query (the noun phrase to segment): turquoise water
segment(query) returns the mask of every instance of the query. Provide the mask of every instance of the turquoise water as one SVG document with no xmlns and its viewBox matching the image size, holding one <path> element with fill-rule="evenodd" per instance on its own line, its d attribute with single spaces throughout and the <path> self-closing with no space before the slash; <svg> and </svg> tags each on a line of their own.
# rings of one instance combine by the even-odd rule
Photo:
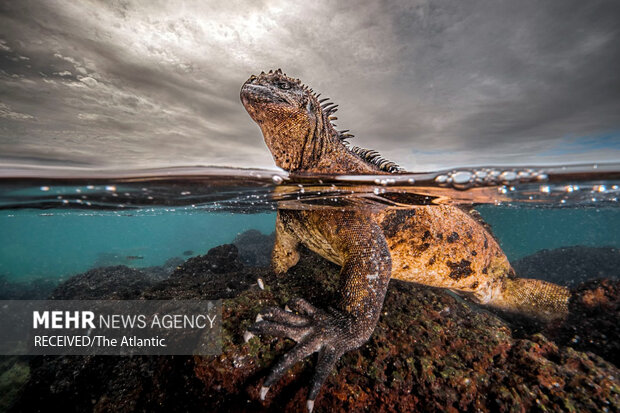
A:
<svg viewBox="0 0 620 413">
<path fill-rule="evenodd" d="M 94 267 L 122 264 L 137 268 L 162 265 L 170 258 L 179 257 L 185 259 L 192 255 L 204 254 L 212 247 L 233 241 L 236 236 L 251 228 L 269 235 L 274 229 L 276 213 L 265 212 L 256 214 L 176 210 L 172 207 L 128 212 L 100 211 L 93 212 L 64 210 L 51 213 L 33 209 L 0 211 L 0 273 L 11 280 L 64 277 L 83 272 Z M 577 245 L 588 246 L 620 246 L 620 209 L 602 208 L 523 208 L 483 205 L 476 208 L 490 225 L 510 260 L 516 260 L 541 250 Z"/>
<path fill-rule="evenodd" d="M 578 246 L 600 247 L 605 246 L 616 247 L 620 246 L 620 208 L 556 208 L 508 207 L 483 205 L 477 208 L 486 222 L 491 225 L 493 230 L 510 262 L 544 249 L 551 249 L 570 246 Z"/>
<path fill-rule="evenodd" d="M 69 210 L 46 213 L 34 209 L 0 211 L 0 274 L 12 280 L 68 276 L 82 272 L 94 267 L 120 264 L 135 267 L 162 266 L 169 258 L 203 254 L 212 247 L 233 241 L 236 236 L 249 229 L 256 229 L 268 235 L 274 230 L 275 213 L 244 214 L 177 211 L 173 208 L 156 208 L 129 212 L 99 211 L 92 212 Z"/>
<path fill-rule="evenodd" d="M 232 242 L 235 237 L 252 228 L 267 235 L 274 231 L 275 213 L 268 212 L 253 214 L 216 212 L 182 211 L 162 208 L 128 212 L 101 211 L 90 213 L 83 211 L 62 210 L 46 213 L 36 210 L 0 211 L 0 273 L 11 280 L 26 280 L 38 278 L 65 277 L 86 271 L 94 267 L 120 264 L 138 268 L 163 265 L 169 258 L 203 254 L 213 247 Z M 476 208 L 492 228 L 509 260 L 515 260 L 542 250 L 576 245 L 589 246 L 620 246 L 620 210 L 611 208 L 543 209 L 483 205 Z"/>
</svg>

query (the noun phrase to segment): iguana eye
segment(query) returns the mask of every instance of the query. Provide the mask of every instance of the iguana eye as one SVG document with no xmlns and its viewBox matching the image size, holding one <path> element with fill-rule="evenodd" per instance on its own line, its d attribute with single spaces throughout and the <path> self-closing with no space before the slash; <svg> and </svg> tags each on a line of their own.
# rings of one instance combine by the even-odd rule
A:
<svg viewBox="0 0 620 413">
<path fill-rule="evenodd" d="M 281 89 L 290 89 L 290 84 L 285 82 L 280 82 L 279 84 L 278 82 L 278 87 Z"/>
</svg>

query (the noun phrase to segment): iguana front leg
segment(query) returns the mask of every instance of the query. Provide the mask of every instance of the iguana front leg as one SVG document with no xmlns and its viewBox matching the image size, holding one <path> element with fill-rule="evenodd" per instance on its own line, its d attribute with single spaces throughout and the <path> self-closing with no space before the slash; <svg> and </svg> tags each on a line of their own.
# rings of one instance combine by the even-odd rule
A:
<svg viewBox="0 0 620 413">
<path fill-rule="evenodd" d="M 274 272 L 279 275 L 285 273 L 299 261 L 299 250 L 298 252 L 299 242 L 298 238 L 287 229 L 283 222 L 280 212 L 278 212 L 276 220 L 275 241 L 272 253 L 271 261 Z"/>
<path fill-rule="evenodd" d="M 316 307 L 302 299 L 294 299 L 288 305 L 294 312 L 288 312 L 276 307 L 269 308 L 260 313 L 255 324 L 248 329 L 251 333 L 266 334 L 290 338 L 297 342 L 296 346 L 282 357 L 272 369 L 265 381 L 261 390 L 261 398 L 264 398 L 270 386 L 280 379 L 284 373 L 296 363 L 313 353 L 318 352 L 319 356 L 308 396 L 307 406 L 310 411 L 324 381 L 338 360 L 345 352 L 359 347 L 369 339 L 379 318 L 391 273 L 391 260 L 387 243 L 379 226 L 374 221 L 358 218 L 339 221 L 336 233 L 343 256 L 343 264 L 340 276 L 339 298 L 333 307 L 323 310 Z"/>
</svg>

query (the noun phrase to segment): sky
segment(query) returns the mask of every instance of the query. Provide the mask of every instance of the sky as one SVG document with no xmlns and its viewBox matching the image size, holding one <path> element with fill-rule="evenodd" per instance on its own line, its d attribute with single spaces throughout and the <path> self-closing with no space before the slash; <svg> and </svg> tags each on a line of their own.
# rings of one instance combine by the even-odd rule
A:
<svg viewBox="0 0 620 413">
<path fill-rule="evenodd" d="M 519 0 L 465 0 L 327 1 L 295 2 L 287 0 L 165 1 L 22 0 L 0 2 L 0 165 L 43 165 L 125 169 L 204 165 L 276 168 L 257 127 L 239 102 L 239 88 L 250 75 L 278 67 L 339 104 L 338 127 L 355 134 L 351 144 L 378 150 L 383 156 L 414 172 L 475 165 L 540 165 L 620 161 L 620 2 L 613 0 Z"/>
</svg>

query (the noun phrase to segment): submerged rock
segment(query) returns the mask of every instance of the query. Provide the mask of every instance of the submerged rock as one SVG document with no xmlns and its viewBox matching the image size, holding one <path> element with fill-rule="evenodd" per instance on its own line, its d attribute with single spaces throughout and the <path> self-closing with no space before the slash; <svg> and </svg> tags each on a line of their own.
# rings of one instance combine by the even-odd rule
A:
<svg viewBox="0 0 620 413">
<path fill-rule="evenodd" d="M 259 230 L 251 229 L 240 234 L 231 242 L 238 248 L 240 260 L 246 265 L 255 266 L 269 266 L 272 248 L 275 241 L 275 231 L 269 235 L 264 235 Z"/>
<path fill-rule="evenodd" d="M 203 384 L 196 375 L 194 358 L 185 356 L 144 356 L 124 357 L 102 356 L 79 356 L 63 357 L 51 356 L 47 357 L 33 357 L 30 363 L 30 377 L 11 409 L 16 412 L 61 410 L 66 412 L 147 411 L 160 411 L 164 410 L 176 412 L 203 411 L 207 402 Z M 175 269 L 174 276 L 157 283 L 131 284 L 130 279 L 143 280 L 149 275 L 124 267 L 110 267 L 91 271 L 75 277 L 56 293 L 57 297 L 74 298 L 83 287 L 99 286 L 88 290 L 87 298 L 115 298 L 121 294 L 132 299 L 217 299 L 234 296 L 249 288 L 257 288 L 256 277 L 267 275 L 270 271 L 264 268 L 244 268 L 236 263 L 235 246 L 220 246 L 202 256 L 194 257 Z M 211 272 L 214 256 L 222 263 L 222 257 L 226 257 L 233 268 L 241 268 L 241 272 Z M 127 290 L 118 291 L 117 284 L 123 284 L 123 280 L 132 286 Z"/>
<path fill-rule="evenodd" d="M 620 329 L 618 325 L 620 318 L 620 280 L 601 279 L 588 281 L 578 286 L 574 291 L 569 306 L 569 316 L 562 324 L 550 326 L 545 333 L 560 345 L 567 345 L 577 350 L 593 352 L 598 355 L 620 367 Z"/>
<path fill-rule="evenodd" d="M 620 279 L 620 250 L 612 247 L 600 247 L 572 246 L 549 250 L 545 249 L 523 258 L 513 263 L 513 267 L 519 276 L 525 278 L 537 278 L 570 287 L 575 287 L 581 283 L 597 278 Z"/>
<path fill-rule="evenodd" d="M 157 279 L 142 271 L 123 266 L 113 266 L 93 269 L 79 275 L 73 277 L 61 284 L 51 293 L 50 299 L 78 300 L 99 299 L 136 299 L 147 288 L 155 284 Z"/>
<path fill-rule="evenodd" d="M 18 395 L 20 389 L 27 381 L 29 377 L 29 365 L 27 357 L 21 356 L 0 356 L 0 412 L 8 411 L 7 410 Z"/>
<path fill-rule="evenodd" d="M 139 269 L 148 274 L 153 278 L 157 280 L 162 280 L 166 279 L 175 271 L 177 267 L 183 264 L 185 260 L 179 257 L 172 257 L 165 261 L 163 265 L 159 266 L 155 266 L 143 268 Z"/>
<path fill-rule="evenodd" d="M 541 334 L 515 339 L 507 323 L 488 312 L 476 308 L 447 292 L 392 280 L 386 297 L 383 313 L 371 340 L 359 349 L 345 354 L 327 380 L 315 404 L 315 411 L 468 411 L 620 411 L 619 370 L 599 356 L 559 346 Z M 173 276 L 141 292 L 140 297 L 150 299 L 210 299 L 226 297 L 223 308 L 223 353 L 215 357 L 60 357 L 36 358 L 31 363 L 31 377 L 13 411 L 47 411 L 55 409 L 66 411 L 304 411 L 308 385 L 316 359 L 313 355 L 297 365 L 272 387 L 265 401 L 260 401 L 259 391 L 262 381 L 275 361 L 294 345 L 293 341 L 268 337 L 255 337 L 245 344 L 243 334 L 258 312 L 266 306 L 283 305 L 293 297 L 302 296 L 318 306 L 328 306 L 336 292 L 339 268 L 311 253 L 304 251 L 298 264 L 285 276 L 277 277 L 266 267 L 252 268 L 240 266 L 231 247 L 223 247 L 211 254 L 193 258 L 177 269 Z M 604 292 L 582 293 L 580 301 L 605 307 L 608 288 Z M 225 271 L 212 272 L 213 257 L 226 264 Z M 264 289 L 257 288 L 256 279 L 263 279 Z"/>
<path fill-rule="evenodd" d="M 207 273 L 212 273 L 219 274 L 227 272 L 239 271 L 243 266 L 238 257 L 238 250 L 236 246 L 232 244 L 225 244 L 213 248 L 208 251 L 206 255 L 202 256 L 197 256 L 189 259 L 184 263 L 177 267 L 170 277 L 176 277 L 182 274 L 186 274 L 190 273 L 195 276 L 200 276 Z"/>
<path fill-rule="evenodd" d="M 326 382 L 315 404 L 316 411 L 455 411 L 470 410 L 485 411 L 532 410 L 597 410 L 607 408 L 611 411 L 620 408 L 618 369 L 596 355 L 577 352 L 571 348 L 561 348 L 540 334 L 524 339 L 514 339 L 507 324 L 486 311 L 480 311 L 445 292 L 393 280 L 386 296 L 383 314 L 370 341 L 359 349 L 346 354 Z M 278 357 L 293 346 L 293 341 L 266 337 L 254 338 L 244 345 L 241 335 L 263 306 L 282 305 L 290 298 L 301 295 L 313 302 L 326 304 L 336 290 L 338 268 L 307 253 L 289 275 L 278 280 L 272 275 L 265 280 L 270 289 L 246 291 L 225 305 L 224 353 L 219 357 L 195 357 L 196 373 L 204 383 L 210 409 L 242 411 L 270 410 L 303 411 L 309 379 L 313 373 L 314 356 L 296 366 L 272 387 L 265 402 L 260 402 L 258 392 L 262 380 Z"/>
</svg>

